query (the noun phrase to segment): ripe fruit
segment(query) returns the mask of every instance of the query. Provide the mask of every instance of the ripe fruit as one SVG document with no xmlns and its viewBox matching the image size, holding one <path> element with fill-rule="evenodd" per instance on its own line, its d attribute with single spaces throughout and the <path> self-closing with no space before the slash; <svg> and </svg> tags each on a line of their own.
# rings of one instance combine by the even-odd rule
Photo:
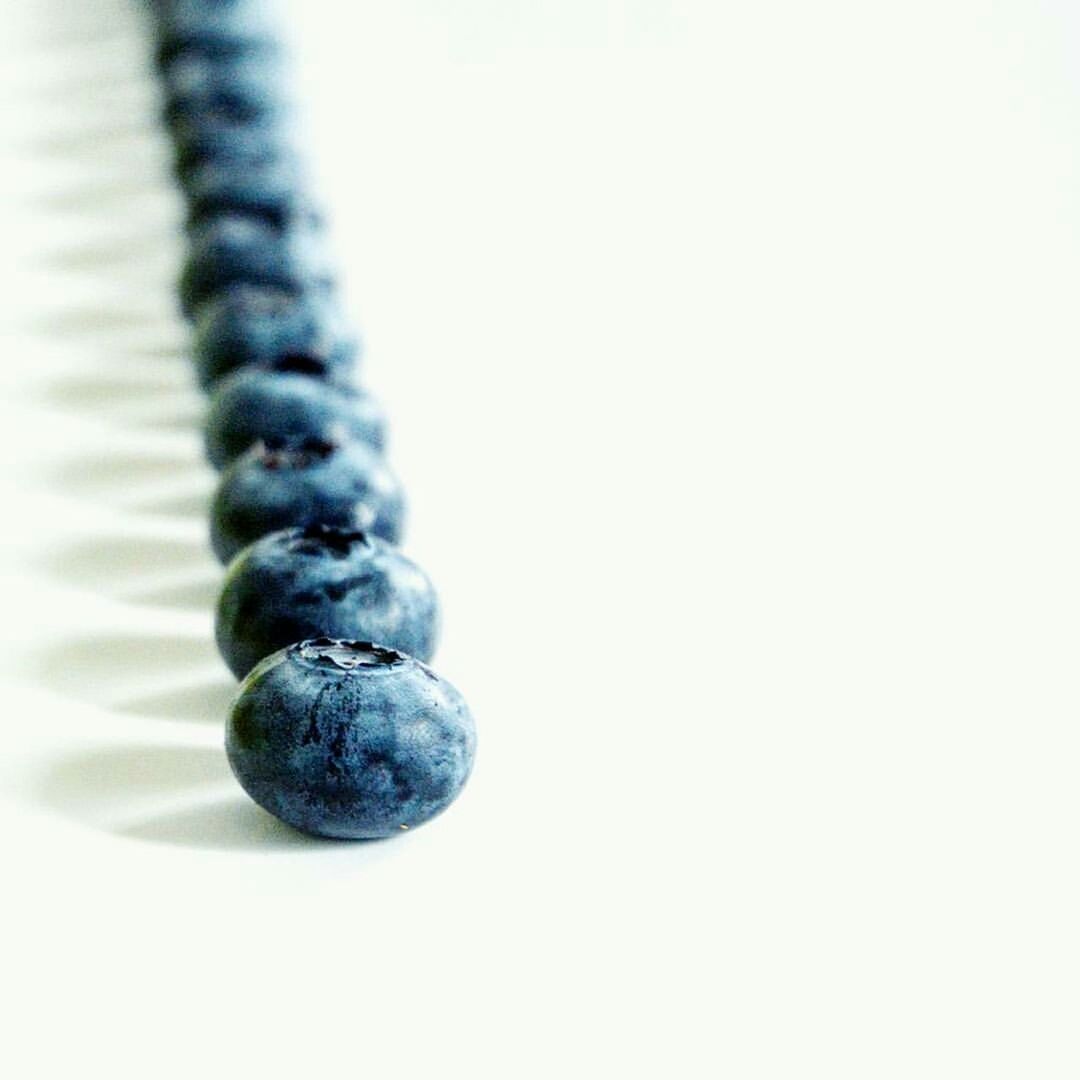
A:
<svg viewBox="0 0 1080 1080">
<path fill-rule="evenodd" d="M 306 223 L 278 228 L 255 217 L 227 214 L 208 220 L 192 231 L 190 249 L 179 281 L 179 295 L 183 313 L 191 318 L 201 305 L 235 284 L 260 286 L 296 293 L 308 289 L 329 292 L 334 282 L 332 262 L 319 231 Z"/>
<path fill-rule="evenodd" d="M 206 454 L 214 467 L 223 468 L 257 442 L 294 439 L 341 442 L 354 438 L 382 451 L 385 443 L 385 415 L 380 405 L 368 393 L 349 385 L 336 385 L 303 372 L 304 358 L 296 358 L 300 373 L 290 369 L 291 359 L 287 357 L 270 368 L 249 367 L 236 372 L 221 381 L 215 389 L 205 423 Z"/>
<path fill-rule="evenodd" d="M 359 531 L 316 525 L 285 530 L 264 536 L 239 554 L 230 565 L 217 608 L 216 637 L 220 652 L 235 675 L 241 679 L 263 658 L 297 641 L 320 636 L 372 641 L 428 661 L 434 650 L 438 628 L 438 604 L 433 585 L 420 568 L 388 544 Z"/>
<path fill-rule="evenodd" d="M 200 384 L 207 389 L 229 372 L 252 365 L 272 366 L 291 359 L 291 369 L 342 383 L 352 377 L 361 351 L 358 336 L 343 316 L 338 304 L 321 289 L 296 292 L 239 284 L 226 290 L 201 307 L 196 321 L 194 347 L 196 368 Z"/>
<path fill-rule="evenodd" d="M 263 808 L 294 827 L 319 836 L 347 839 L 377 839 L 423 824 L 445 809 L 459 793 L 471 772 L 475 751 L 475 729 L 468 707 L 457 690 L 416 659 L 378 645 L 324 638 L 298 643 L 267 658 L 244 680 L 227 722 L 226 747 L 232 769 L 244 789 Z"/>
<path fill-rule="evenodd" d="M 340 444 L 315 440 L 293 441 L 277 440 L 253 448 L 236 460 L 223 472 L 211 509 L 211 544 L 220 561 L 226 562 L 259 537 L 288 527 L 320 524 L 362 530 L 387 541 L 398 542 L 404 521 L 404 498 L 399 483 L 377 451 L 357 440 Z"/>
</svg>

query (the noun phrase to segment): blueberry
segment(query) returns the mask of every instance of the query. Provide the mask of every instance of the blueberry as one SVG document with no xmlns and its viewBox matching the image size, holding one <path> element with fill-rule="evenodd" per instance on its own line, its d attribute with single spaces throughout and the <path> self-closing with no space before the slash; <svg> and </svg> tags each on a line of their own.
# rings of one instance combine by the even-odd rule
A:
<svg viewBox="0 0 1080 1080">
<path fill-rule="evenodd" d="M 198 167 L 206 163 L 231 161 L 248 164 L 263 164 L 281 159 L 300 161 L 298 136 L 291 111 L 282 103 L 275 106 L 235 97 L 222 97 L 212 108 L 176 119 L 171 129 L 175 168 L 183 188 L 187 189 Z"/>
<path fill-rule="evenodd" d="M 167 0 L 156 5 L 155 15 L 157 43 L 155 58 L 160 69 L 165 70 L 180 56 L 191 53 L 222 60 L 229 60 L 256 53 L 272 57 L 281 53 L 279 25 L 273 5 L 266 4 L 264 0 Z"/>
<path fill-rule="evenodd" d="M 279 162 L 296 163 L 299 159 L 293 131 L 290 127 L 276 123 L 251 123 L 240 121 L 230 121 L 219 114 L 215 120 L 199 125 L 188 125 L 179 132 L 175 147 L 175 170 L 182 187 L 188 189 L 201 165 L 214 162 L 249 167 L 258 167 Z"/>
<path fill-rule="evenodd" d="M 215 60 L 199 54 L 187 54 L 179 57 L 170 65 L 164 77 L 165 104 L 164 115 L 167 126 L 182 128 L 184 124 L 194 125 L 202 116 L 218 114 L 239 117 L 251 122 L 274 116 L 284 115 L 287 109 L 287 100 L 282 91 L 285 76 L 281 65 L 269 62 L 257 56 L 246 56 L 230 60 Z"/>
<path fill-rule="evenodd" d="M 188 229 L 193 232 L 216 217 L 233 214 L 257 219 L 279 230 L 295 225 L 317 228 L 324 224 L 323 214 L 308 194 L 306 177 L 296 161 L 285 158 L 271 158 L 260 162 L 207 161 L 191 172 L 186 188 L 188 203 Z"/>
<path fill-rule="evenodd" d="M 280 91 L 280 81 L 268 75 L 248 79 L 246 83 L 221 73 L 214 82 L 206 84 L 193 99 L 167 99 L 165 111 L 174 144 L 179 151 L 205 137 L 213 139 L 221 132 L 225 138 L 232 138 L 237 131 L 252 130 L 268 139 L 295 134 L 295 115 L 291 100 Z"/>
<path fill-rule="evenodd" d="M 236 677 L 243 678 L 260 660 L 294 642 L 317 635 L 370 640 L 427 661 L 434 651 L 438 630 L 438 602 L 428 576 L 393 547 L 360 531 L 316 525 L 268 534 L 241 552 L 230 565 L 217 608 L 216 637 L 221 654 Z"/>
<path fill-rule="evenodd" d="M 223 473 L 211 509 L 211 545 L 221 561 L 226 562 L 259 537 L 281 529 L 319 523 L 334 526 L 362 529 L 391 542 L 399 541 L 404 517 L 404 499 L 398 482 L 377 451 L 363 443 L 354 441 L 339 444 L 312 440 L 276 441 L 255 447 L 234 461 Z"/>
<path fill-rule="evenodd" d="M 209 221 L 193 232 L 191 246 L 181 275 L 179 290 L 182 310 L 190 317 L 199 306 L 230 286 L 242 284 L 259 285 L 296 292 L 306 288 L 329 291 L 333 284 L 331 261 L 323 241 L 317 231 L 301 226 L 278 229 L 257 219 L 228 214 Z"/>
<path fill-rule="evenodd" d="M 172 101 L 198 103 L 220 89 L 251 88 L 257 95 L 271 94 L 278 95 L 291 84 L 290 67 L 279 54 L 263 55 L 256 50 L 224 58 L 217 58 L 194 51 L 180 53 L 161 74 L 161 84 L 167 98 Z"/>
<path fill-rule="evenodd" d="M 154 55 L 155 62 L 160 72 L 165 73 L 178 59 L 195 55 L 217 62 L 232 62 L 240 60 L 258 60 L 270 65 L 280 64 L 285 52 L 282 41 L 277 35 L 248 33 L 240 31 L 224 30 L 206 33 L 195 31 L 179 33 L 169 33 L 161 38 Z"/>
<path fill-rule="evenodd" d="M 239 285 L 226 290 L 200 308 L 195 327 L 194 353 L 198 378 L 203 388 L 209 389 L 223 376 L 251 365 L 271 366 L 286 361 L 289 368 L 337 382 L 351 381 L 360 353 L 360 341 L 343 316 L 338 304 L 321 289 L 290 293 L 268 288 Z"/>
<path fill-rule="evenodd" d="M 385 417 L 382 409 L 372 397 L 355 387 L 334 385 L 324 380 L 289 370 L 293 358 L 287 357 L 272 368 L 245 368 L 222 380 L 215 390 L 206 420 L 205 433 L 207 457 L 220 470 L 256 443 L 287 439 L 311 439 L 340 442 L 349 439 L 362 441 L 381 451 L 385 441 Z M 297 358 L 298 366 L 303 370 L 304 358 Z"/>
<path fill-rule="evenodd" d="M 298 643 L 267 658 L 244 680 L 226 723 L 226 748 L 232 770 L 247 793 L 266 810 L 288 824 L 314 835 L 342 839 L 375 839 L 390 836 L 430 820 L 445 809 L 461 791 L 473 766 L 476 740 L 473 719 L 460 693 L 418 660 L 379 645 L 324 638 Z"/>
</svg>

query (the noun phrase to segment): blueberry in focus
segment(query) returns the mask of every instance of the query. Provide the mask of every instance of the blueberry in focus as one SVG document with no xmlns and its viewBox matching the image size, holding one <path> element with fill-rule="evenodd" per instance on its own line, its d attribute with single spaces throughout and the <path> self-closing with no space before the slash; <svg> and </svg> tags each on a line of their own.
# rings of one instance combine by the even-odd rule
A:
<svg viewBox="0 0 1080 1080">
<path fill-rule="evenodd" d="M 191 246 L 180 278 L 179 293 L 182 311 L 190 318 L 199 306 L 231 286 L 243 284 L 262 286 L 296 292 L 308 289 L 330 291 L 333 284 L 331 261 L 323 239 L 317 231 L 306 227 L 279 229 L 259 220 L 237 215 L 227 215 L 207 222 L 193 232 Z"/>
<path fill-rule="evenodd" d="M 324 215 L 307 193 L 308 184 L 298 163 L 286 158 L 271 158 L 260 162 L 242 163 L 227 161 L 207 161 L 192 171 L 186 187 L 189 231 L 196 231 L 204 224 L 224 215 L 238 215 L 259 220 L 279 230 L 292 226 L 319 228 L 325 224 Z"/>
<path fill-rule="evenodd" d="M 200 308 L 195 326 L 194 349 L 197 374 L 201 386 L 207 390 L 228 373 L 251 366 L 274 366 L 292 357 L 291 369 L 339 383 L 349 381 L 354 374 L 360 351 L 359 338 L 345 319 L 337 302 L 322 289 L 286 292 L 279 289 L 240 285 L 225 290 Z"/>
<path fill-rule="evenodd" d="M 223 564 L 263 535 L 290 527 L 318 524 L 361 530 L 395 544 L 401 537 L 405 510 L 400 484 L 378 452 L 364 443 L 354 441 L 338 444 L 309 440 L 301 441 L 277 441 L 254 447 L 236 460 L 223 472 L 211 508 L 211 545 Z"/>
<path fill-rule="evenodd" d="M 418 660 L 374 644 L 322 638 L 296 644 L 267 658 L 244 680 L 226 723 L 226 750 L 234 775 L 254 801 L 284 822 L 309 834 L 338 839 L 380 839 L 421 825 L 445 810 L 461 791 L 471 771 L 476 747 L 475 726 L 461 693 Z"/>
<path fill-rule="evenodd" d="M 304 373 L 304 357 L 286 358 L 269 368 L 249 367 L 233 373 L 218 384 L 212 397 L 205 425 L 206 453 L 212 464 L 220 470 L 258 442 L 272 443 L 292 439 L 305 439 L 325 442 L 362 441 L 379 451 L 384 448 L 386 424 L 383 410 L 373 397 L 355 387 L 331 383 Z M 294 363 L 300 373 L 290 369 Z"/>
<path fill-rule="evenodd" d="M 241 679 L 263 658 L 295 642 L 318 636 L 372 641 L 427 661 L 434 652 L 438 633 L 438 601 L 430 580 L 416 565 L 391 546 L 360 531 L 316 525 L 268 534 L 241 552 L 230 565 L 217 607 L 216 636 L 219 651 L 234 674 Z"/>
</svg>

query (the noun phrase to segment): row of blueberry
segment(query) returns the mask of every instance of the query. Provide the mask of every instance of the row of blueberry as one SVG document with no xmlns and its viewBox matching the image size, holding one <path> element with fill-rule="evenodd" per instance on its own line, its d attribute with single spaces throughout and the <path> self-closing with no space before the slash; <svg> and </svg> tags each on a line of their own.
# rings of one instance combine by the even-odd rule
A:
<svg viewBox="0 0 1080 1080">
<path fill-rule="evenodd" d="M 264 0 L 153 0 L 151 7 L 166 126 L 172 138 L 176 176 L 186 200 L 188 250 L 179 284 L 180 307 L 193 325 L 197 379 L 211 397 L 205 435 L 208 457 L 222 472 L 212 508 L 211 546 L 228 569 L 217 612 L 217 640 L 224 659 L 243 684 L 228 719 L 226 747 L 241 785 L 264 808 L 296 827 L 321 836 L 378 838 L 425 822 L 451 803 L 469 775 L 475 746 L 473 723 L 461 695 L 426 666 L 437 637 L 438 604 L 424 573 L 395 548 L 403 529 L 404 502 L 400 486 L 384 460 L 385 425 L 381 408 L 355 381 L 360 343 L 341 310 L 322 210 L 311 194 L 297 140 L 299 126 L 286 87 L 288 66 L 272 7 Z"/>
</svg>

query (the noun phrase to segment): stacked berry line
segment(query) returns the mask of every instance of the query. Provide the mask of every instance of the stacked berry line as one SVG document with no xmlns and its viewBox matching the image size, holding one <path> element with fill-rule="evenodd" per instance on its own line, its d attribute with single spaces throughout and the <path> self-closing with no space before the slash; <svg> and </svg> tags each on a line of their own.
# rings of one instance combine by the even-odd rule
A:
<svg viewBox="0 0 1080 1080">
<path fill-rule="evenodd" d="M 178 287 L 181 310 L 192 323 L 198 382 L 211 397 L 205 432 L 208 459 L 222 472 L 212 507 L 211 544 L 228 570 L 218 606 L 216 636 L 222 656 L 242 684 L 227 721 L 226 746 L 233 772 L 254 800 L 287 823 L 314 834 L 345 838 L 380 838 L 425 822 L 452 803 L 470 774 L 475 745 L 473 722 L 461 694 L 427 667 L 437 638 L 438 604 L 430 581 L 396 546 L 403 530 L 404 500 L 397 480 L 384 460 L 385 424 L 381 408 L 355 381 L 360 344 L 340 306 L 324 213 L 310 192 L 297 142 L 298 123 L 286 89 L 288 66 L 273 8 L 263 0 L 155 0 L 151 7 L 166 126 L 174 144 L 176 177 L 186 199 L 188 251 Z"/>
</svg>

